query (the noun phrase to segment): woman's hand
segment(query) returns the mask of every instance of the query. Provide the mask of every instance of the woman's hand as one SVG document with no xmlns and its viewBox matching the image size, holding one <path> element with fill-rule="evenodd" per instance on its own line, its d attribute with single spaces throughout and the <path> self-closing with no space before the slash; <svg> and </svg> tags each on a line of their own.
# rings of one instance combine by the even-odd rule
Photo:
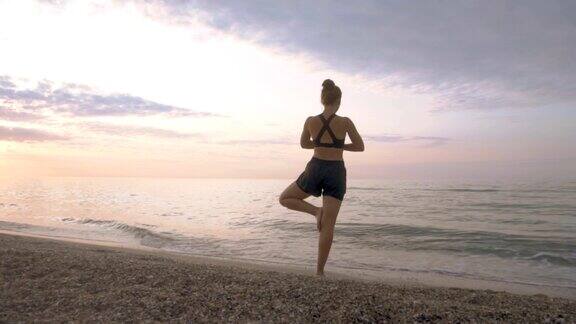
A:
<svg viewBox="0 0 576 324">
<path fill-rule="evenodd" d="M 305 122 L 301 136 L 300 143 L 302 148 L 305 149 L 313 149 L 314 145 L 311 139 L 311 135 L 308 126 L 309 120 L 310 122 L 311 117 L 308 117 Z"/>
<path fill-rule="evenodd" d="M 364 143 L 362 138 L 358 132 L 354 124 L 351 119 L 345 117 L 346 127 L 347 132 L 349 137 L 350 137 L 352 143 L 348 144 L 345 144 L 343 149 L 347 151 L 361 152 L 364 151 Z"/>
</svg>

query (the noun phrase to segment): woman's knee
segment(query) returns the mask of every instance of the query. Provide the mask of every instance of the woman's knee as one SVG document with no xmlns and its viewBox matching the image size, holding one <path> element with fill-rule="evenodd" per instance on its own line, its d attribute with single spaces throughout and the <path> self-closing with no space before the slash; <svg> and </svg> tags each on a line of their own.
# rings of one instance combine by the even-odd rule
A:
<svg viewBox="0 0 576 324">
<path fill-rule="evenodd" d="M 322 228 L 326 228 L 326 230 L 331 231 L 333 232 L 335 227 L 336 222 L 335 218 L 331 217 L 327 217 L 323 215 L 321 222 L 322 224 Z"/>
<path fill-rule="evenodd" d="M 320 239 L 323 241 L 330 241 L 333 239 L 334 233 L 334 228 L 329 226 L 324 226 L 324 223 L 320 231 Z"/>
<path fill-rule="evenodd" d="M 328 210 L 325 206 L 324 208 L 324 212 L 322 214 L 322 218 L 321 222 L 322 222 L 324 228 L 324 224 L 325 225 L 327 229 L 333 230 L 335 226 L 337 217 L 337 211 Z"/>
<path fill-rule="evenodd" d="M 287 207 L 289 198 L 283 194 L 281 195 L 280 196 L 278 200 L 280 204 L 281 205 L 285 207 Z"/>
</svg>

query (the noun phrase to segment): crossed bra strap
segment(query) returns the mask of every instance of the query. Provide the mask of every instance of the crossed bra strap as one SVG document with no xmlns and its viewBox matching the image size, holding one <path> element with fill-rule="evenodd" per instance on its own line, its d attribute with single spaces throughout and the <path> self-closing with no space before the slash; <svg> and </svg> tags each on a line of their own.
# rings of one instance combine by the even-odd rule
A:
<svg viewBox="0 0 576 324">
<path fill-rule="evenodd" d="M 333 132 L 329 125 L 331 121 L 335 116 L 335 114 L 333 114 L 326 120 L 322 114 L 318 115 L 318 116 L 323 123 L 323 127 L 322 128 L 314 140 L 315 147 L 325 147 L 342 148 L 344 144 L 344 139 L 338 139 Z M 322 137 L 326 131 L 327 131 L 330 136 L 332 140 L 332 143 L 322 143 L 321 140 Z"/>
</svg>

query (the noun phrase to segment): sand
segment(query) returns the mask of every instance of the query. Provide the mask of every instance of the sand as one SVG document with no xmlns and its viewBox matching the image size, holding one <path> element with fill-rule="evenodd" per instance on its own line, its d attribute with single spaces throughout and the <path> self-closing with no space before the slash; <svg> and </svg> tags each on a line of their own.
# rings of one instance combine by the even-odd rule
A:
<svg viewBox="0 0 576 324">
<path fill-rule="evenodd" d="M 536 322 L 567 323 L 576 322 L 576 301 L 542 295 L 522 295 L 486 290 L 398 285 L 338 278 L 320 278 L 302 273 L 278 268 L 274 270 L 242 264 L 140 250 L 59 241 L 40 238 L 0 234 L 0 322 L 33 321 L 139 321 L 154 322 L 177 321 L 210 322 L 418 322 Z"/>
</svg>

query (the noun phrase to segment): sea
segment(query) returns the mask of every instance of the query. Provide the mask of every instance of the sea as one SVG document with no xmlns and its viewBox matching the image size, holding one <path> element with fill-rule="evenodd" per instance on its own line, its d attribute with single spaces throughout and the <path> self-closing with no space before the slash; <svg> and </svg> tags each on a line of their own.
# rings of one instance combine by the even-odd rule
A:
<svg viewBox="0 0 576 324">
<path fill-rule="evenodd" d="M 376 273 L 394 271 L 417 274 L 429 273 L 455 277 L 551 287 L 576 288 L 576 181 L 503 182 L 461 181 L 406 181 L 349 179 L 347 193 L 337 220 L 332 250 L 326 267 L 327 271 L 348 272 L 361 269 Z M 127 178 L 42 178 L 38 179 L 0 179 L 0 230 L 58 238 L 77 239 L 131 246 L 142 246 L 180 253 L 245 261 L 307 267 L 314 267 L 316 263 L 318 239 L 314 217 L 283 208 L 278 202 L 279 194 L 291 181 L 284 179 L 163 179 Z M 309 202 L 319 205 L 322 199 L 311 197 Z"/>
</svg>

